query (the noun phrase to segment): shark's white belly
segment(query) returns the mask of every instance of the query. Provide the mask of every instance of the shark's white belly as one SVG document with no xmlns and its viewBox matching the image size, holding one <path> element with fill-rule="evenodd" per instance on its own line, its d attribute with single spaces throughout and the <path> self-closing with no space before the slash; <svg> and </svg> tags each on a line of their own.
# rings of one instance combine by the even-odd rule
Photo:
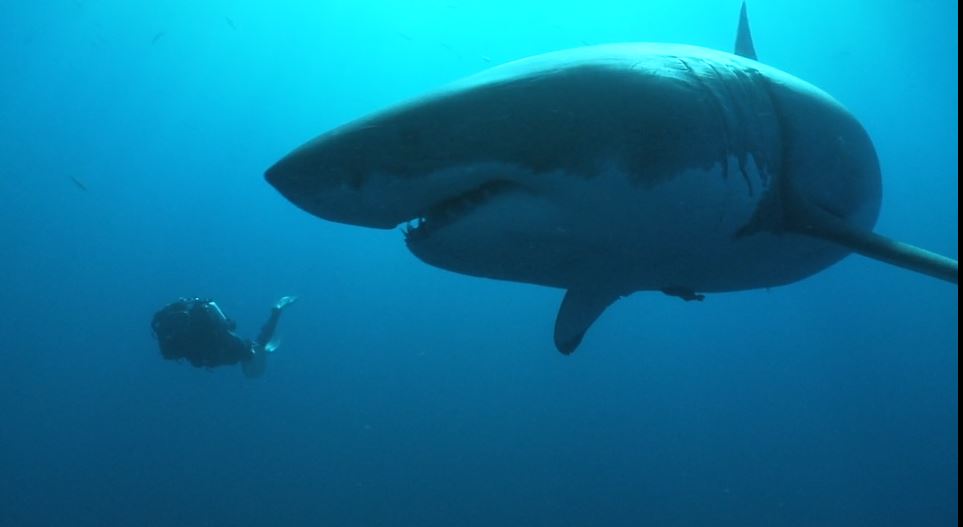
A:
<svg viewBox="0 0 963 527">
<path fill-rule="evenodd" d="M 638 183 L 611 162 L 591 177 L 561 173 L 532 174 L 503 169 L 504 178 L 520 185 L 521 190 L 501 194 L 472 209 L 452 223 L 431 233 L 430 239 L 411 246 L 413 252 L 428 263 L 460 273 L 566 288 L 605 288 L 625 292 L 677 288 L 708 292 L 770 287 L 796 281 L 821 270 L 847 254 L 836 245 L 794 234 L 761 231 L 739 234 L 752 221 L 773 178 L 761 173 L 750 159 L 743 170 L 732 157 L 726 170 L 719 164 L 706 170 L 690 169 L 657 184 Z"/>
</svg>

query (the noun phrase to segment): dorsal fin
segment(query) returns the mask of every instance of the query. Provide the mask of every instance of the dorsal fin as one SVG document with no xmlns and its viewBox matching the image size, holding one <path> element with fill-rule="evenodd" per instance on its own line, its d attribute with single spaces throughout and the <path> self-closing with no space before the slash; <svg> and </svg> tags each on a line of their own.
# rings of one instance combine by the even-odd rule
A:
<svg viewBox="0 0 963 527">
<path fill-rule="evenodd" d="M 752 39 L 748 19 L 746 2 L 743 1 L 741 8 L 735 48 L 735 54 L 744 57 L 749 58 L 754 60 L 758 60 Z"/>
</svg>

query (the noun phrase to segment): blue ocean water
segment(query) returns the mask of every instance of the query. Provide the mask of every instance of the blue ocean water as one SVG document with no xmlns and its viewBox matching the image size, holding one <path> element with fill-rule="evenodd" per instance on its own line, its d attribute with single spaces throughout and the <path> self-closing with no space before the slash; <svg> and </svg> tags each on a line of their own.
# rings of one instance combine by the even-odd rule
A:
<svg viewBox="0 0 963 527">
<path fill-rule="evenodd" d="M 739 5 L 736 0 L 543 2 L 433 0 L 333 2 L 48 0 L 8 3 L 0 23 L 0 330 L 5 344 L 0 399 L 0 525 L 639 526 L 856 526 L 956 525 L 958 517 L 958 288 L 855 255 L 807 280 L 774 290 L 712 295 L 699 305 L 648 292 L 623 299 L 605 313 L 573 356 L 558 355 L 550 338 L 560 290 L 466 277 L 427 266 L 408 253 L 401 233 L 324 222 L 292 206 L 263 180 L 263 170 L 291 149 L 324 130 L 493 65 L 541 52 L 603 42 L 664 41 L 731 49 Z M 884 197 L 878 231 L 953 257 L 958 254 L 958 9 L 957 2 L 874 0 L 757 1 L 748 6 L 759 58 L 828 90 L 858 116 L 873 138 L 883 167 Z M 301 295 L 280 323 L 281 346 L 263 379 L 247 380 L 236 367 L 207 371 L 161 359 L 148 325 L 154 310 L 179 296 L 213 296 L 246 334 L 252 334 L 282 294 Z"/>
</svg>

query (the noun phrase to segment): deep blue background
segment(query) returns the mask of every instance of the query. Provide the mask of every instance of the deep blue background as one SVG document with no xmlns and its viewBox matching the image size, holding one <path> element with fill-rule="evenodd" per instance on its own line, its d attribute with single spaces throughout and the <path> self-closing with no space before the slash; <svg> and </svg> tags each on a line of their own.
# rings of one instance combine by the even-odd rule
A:
<svg viewBox="0 0 963 527">
<path fill-rule="evenodd" d="M 559 48 L 614 41 L 673 41 L 730 49 L 739 5 L 737 0 L 544 2 L 446 0 L 405 2 L 47 0 L 5 3 L 0 23 L 0 325 L 0 525 L 24 525 L 554 525 L 956 525 L 958 513 L 958 288 L 856 256 L 798 284 L 773 290 L 711 296 L 697 306 L 656 294 L 637 294 L 610 308 L 571 358 L 556 353 L 550 335 L 561 291 L 466 277 L 426 266 L 407 253 L 400 234 L 327 223 L 295 209 L 263 181 L 262 171 L 291 148 L 331 127 L 500 62 Z M 855 112 L 874 138 L 885 175 L 880 232 L 957 257 L 958 6 L 950 1 L 756 0 L 749 11 L 760 58 L 825 88 Z M 278 296 L 293 293 L 303 297 L 280 322 L 283 345 L 263 379 L 247 382 L 236 368 L 208 372 L 161 360 L 147 325 L 154 310 L 180 295 L 212 296 L 252 335 Z"/>
</svg>

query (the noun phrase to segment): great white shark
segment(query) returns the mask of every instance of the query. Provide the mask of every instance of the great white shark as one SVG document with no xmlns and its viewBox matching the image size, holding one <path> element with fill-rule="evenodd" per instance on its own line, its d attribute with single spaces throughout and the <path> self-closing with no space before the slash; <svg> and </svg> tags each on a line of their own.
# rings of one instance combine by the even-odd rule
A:
<svg viewBox="0 0 963 527">
<path fill-rule="evenodd" d="M 267 181 L 299 208 L 326 220 L 377 228 L 393 228 L 403 223 L 409 251 L 428 264 L 467 275 L 543 285 L 567 290 L 556 320 L 555 344 L 562 353 L 573 353 L 591 324 L 617 299 L 637 291 L 659 291 L 688 300 L 702 300 L 702 294 L 782 286 L 813 275 L 854 252 L 958 284 L 958 261 L 873 233 L 881 202 L 880 166 L 870 137 L 855 117 L 827 93 L 802 80 L 757 61 L 743 3 L 734 54 L 689 45 L 640 43 L 591 46 L 539 55 L 495 67 L 423 97 L 329 131 L 288 154 L 266 172 Z"/>
</svg>

